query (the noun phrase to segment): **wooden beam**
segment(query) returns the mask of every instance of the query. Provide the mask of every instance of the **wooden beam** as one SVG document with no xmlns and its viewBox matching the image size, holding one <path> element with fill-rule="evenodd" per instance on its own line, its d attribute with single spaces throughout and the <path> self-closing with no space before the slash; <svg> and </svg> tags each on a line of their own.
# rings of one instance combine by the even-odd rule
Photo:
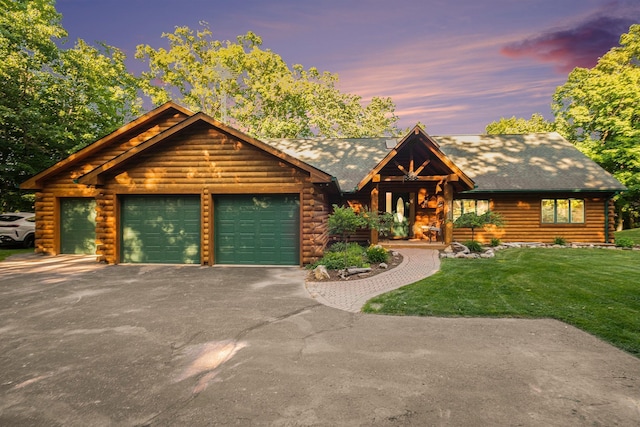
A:
<svg viewBox="0 0 640 427">
<path fill-rule="evenodd" d="M 449 175 L 438 175 L 422 176 L 418 176 L 413 180 L 409 179 L 405 176 L 380 176 L 380 181 L 389 182 L 409 182 L 416 181 L 439 182 L 441 181 L 446 182 L 455 182 L 459 181 L 459 176 L 455 174 L 451 174 Z"/>
<path fill-rule="evenodd" d="M 430 159 L 427 159 L 417 170 L 416 168 L 415 175 L 419 175 L 426 166 L 430 163 Z"/>
<path fill-rule="evenodd" d="M 444 187 L 444 222 L 443 226 L 444 230 L 444 242 L 449 245 L 453 239 L 453 223 L 450 221 L 452 213 L 453 207 L 453 189 L 451 184 L 445 182 Z"/>
<path fill-rule="evenodd" d="M 408 179 L 404 176 L 381 176 L 381 182 L 413 182 L 420 181 L 433 182 L 437 182 L 445 180 L 447 176 L 441 176 L 419 176 L 415 178 L 417 179 L 412 180 Z"/>
<path fill-rule="evenodd" d="M 379 195 L 379 191 L 377 185 L 371 190 L 371 197 L 370 201 L 371 205 L 371 212 L 378 212 L 379 208 L 379 202 L 378 204 Z M 379 235 L 378 231 L 374 229 L 370 229 L 370 242 L 374 245 L 378 243 Z"/>
</svg>

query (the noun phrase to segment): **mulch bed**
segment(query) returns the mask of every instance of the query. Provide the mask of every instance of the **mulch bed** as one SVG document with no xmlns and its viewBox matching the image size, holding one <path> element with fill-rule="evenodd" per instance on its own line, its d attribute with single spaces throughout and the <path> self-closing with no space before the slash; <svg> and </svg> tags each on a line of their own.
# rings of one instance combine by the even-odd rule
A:
<svg viewBox="0 0 640 427">
<path fill-rule="evenodd" d="M 329 279 L 316 279 L 312 270 L 308 272 L 306 280 L 311 282 L 338 281 L 342 281 L 355 280 L 374 276 L 388 271 L 396 267 L 402 263 L 403 257 L 399 252 L 392 251 L 387 262 L 387 268 L 380 268 L 378 263 L 372 264 L 370 272 L 352 275 L 343 279 L 340 274 L 341 274 L 341 270 L 328 270 L 330 277 Z"/>
</svg>

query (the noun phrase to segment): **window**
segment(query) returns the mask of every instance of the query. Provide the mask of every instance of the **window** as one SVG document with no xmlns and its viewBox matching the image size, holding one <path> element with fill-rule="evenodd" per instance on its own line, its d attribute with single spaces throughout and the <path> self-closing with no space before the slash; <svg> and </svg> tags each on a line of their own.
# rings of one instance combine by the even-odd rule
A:
<svg viewBox="0 0 640 427">
<path fill-rule="evenodd" d="M 541 219 L 542 223 L 560 224 L 585 223 L 585 205 L 583 199 L 542 199 L 541 210 Z"/>
<path fill-rule="evenodd" d="M 489 200 L 463 199 L 453 200 L 453 221 L 457 220 L 461 215 L 472 212 L 478 214 L 476 215 L 481 215 L 489 211 Z"/>
</svg>

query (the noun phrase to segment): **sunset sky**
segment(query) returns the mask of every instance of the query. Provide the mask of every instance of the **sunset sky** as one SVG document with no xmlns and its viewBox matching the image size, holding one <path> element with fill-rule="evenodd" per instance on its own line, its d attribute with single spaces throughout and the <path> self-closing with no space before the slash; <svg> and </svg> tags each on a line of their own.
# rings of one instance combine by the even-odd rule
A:
<svg viewBox="0 0 640 427">
<path fill-rule="evenodd" d="M 197 30 L 200 21 L 207 21 L 217 40 L 235 40 L 236 36 L 252 31 L 263 38 L 263 48 L 279 53 L 289 65 L 297 64 L 339 74 L 341 90 L 362 96 L 365 101 L 374 96 L 392 97 L 402 127 L 410 127 L 421 121 L 432 135 L 482 133 L 487 124 L 502 117 L 526 117 L 538 112 L 551 120 L 550 105 L 555 88 L 565 82 L 568 74 L 574 67 L 593 67 L 600 56 L 618 44 L 620 35 L 628 31 L 631 24 L 640 22 L 640 2 L 636 0 L 320 0 L 246 0 L 240 1 L 198 0 L 58 0 L 56 6 L 71 42 L 81 38 L 90 43 L 100 41 L 119 48 L 127 54 L 130 70 L 138 74 L 146 65 L 132 57 L 138 44 L 149 44 L 155 48 L 167 46 L 161 34 L 183 24 Z"/>
</svg>

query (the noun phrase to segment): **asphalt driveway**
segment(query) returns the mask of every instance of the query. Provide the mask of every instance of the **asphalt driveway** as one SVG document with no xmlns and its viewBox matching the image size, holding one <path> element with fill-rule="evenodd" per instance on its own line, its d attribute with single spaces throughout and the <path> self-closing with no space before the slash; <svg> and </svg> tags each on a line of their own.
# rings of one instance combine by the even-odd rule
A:
<svg viewBox="0 0 640 427">
<path fill-rule="evenodd" d="M 0 262 L 0 425 L 56 426 L 159 425 L 309 425 L 595 426 L 636 426 L 640 424 L 640 360 L 618 350 L 577 329 L 553 320 L 412 318 L 379 316 L 345 312 L 321 305 L 304 289 L 304 271 L 296 268 L 246 268 L 151 265 L 108 266 L 94 263 L 91 258 L 31 256 Z"/>
</svg>

